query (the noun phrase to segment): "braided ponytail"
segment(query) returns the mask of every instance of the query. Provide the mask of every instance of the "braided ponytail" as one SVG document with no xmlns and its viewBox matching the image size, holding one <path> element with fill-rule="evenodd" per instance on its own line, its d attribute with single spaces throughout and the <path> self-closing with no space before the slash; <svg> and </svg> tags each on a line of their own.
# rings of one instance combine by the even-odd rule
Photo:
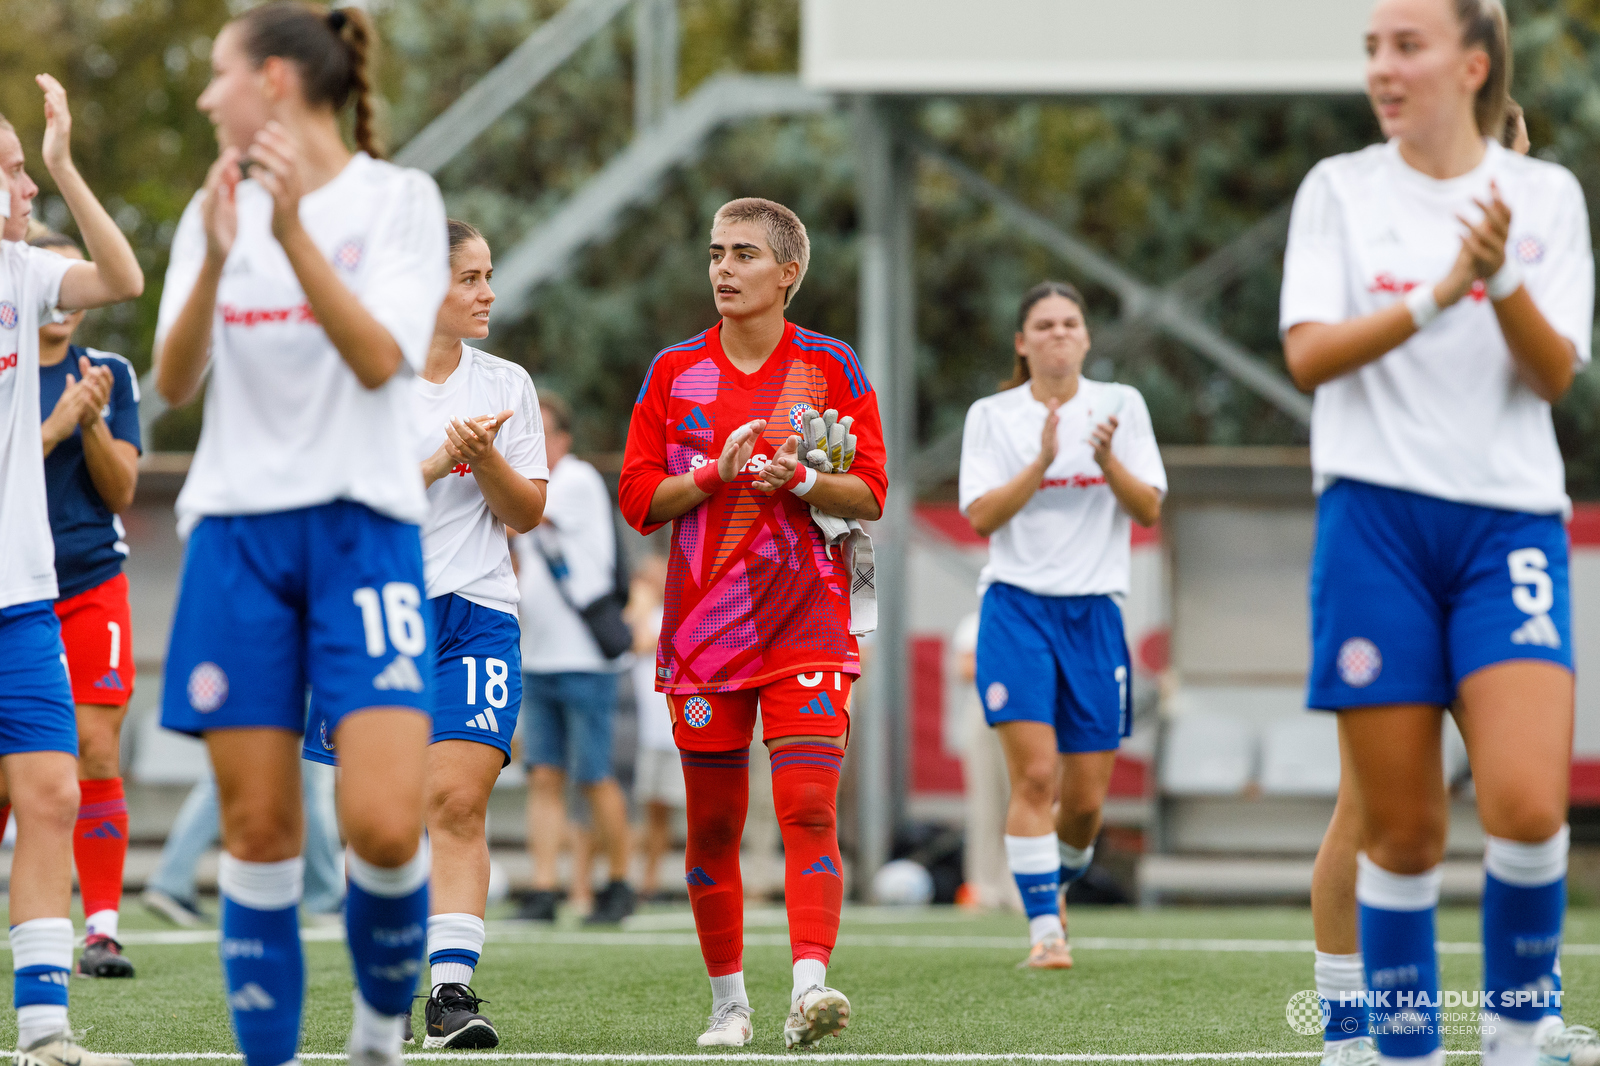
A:
<svg viewBox="0 0 1600 1066">
<path fill-rule="evenodd" d="M 302 0 L 272 0 L 240 15 L 235 21 L 240 26 L 242 47 L 257 67 L 273 55 L 293 62 L 298 67 L 305 100 L 309 105 L 327 105 L 337 113 L 355 96 L 354 136 L 358 147 L 377 159 L 383 154 L 375 132 L 374 95 L 371 70 L 378 36 L 367 12 L 354 7 L 331 10 Z"/>
</svg>

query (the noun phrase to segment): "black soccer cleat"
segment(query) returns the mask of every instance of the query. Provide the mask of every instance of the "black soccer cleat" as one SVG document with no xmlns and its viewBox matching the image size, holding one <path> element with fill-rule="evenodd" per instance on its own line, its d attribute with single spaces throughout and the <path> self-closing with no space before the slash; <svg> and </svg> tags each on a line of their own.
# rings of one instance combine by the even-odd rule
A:
<svg viewBox="0 0 1600 1066">
<path fill-rule="evenodd" d="M 523 899 L 519 907 L 518 918 L 525 920 L 552 922 L 556 920 L 560 894 L 550 890 L 534 890 Z"/>
<path fill-rule="evenodd" d="M 135 976 L 134 966 L 121 952 L 121 944 L 111 937 L 100 934 L 90 934 L 86 939 L 85 947 L 78 961 L 77 970 L 78 975 L 87 977 L 130 978 Z"/>
<path fill-rule="evenodd" d="M 423 1045 L 427 1049 L 450 1048 L 484 1049 L 496 1047 L 500 1040 L 491 1022 L 476 1011 L 486 1002 L 477 996 L 468 985 L 457 983 L 444 983 L 435 986 L 425 1006 L 425 1035 Z"/>
<path fill-rule="evenodd" d="M 617 924 L 633 914 L 636 906 L 636 897 L 633 889 L 626 882 L 618 880 L 609 883 L 597 895 L 593 912 L 583 920 L 585 925 Z"/>
</svg>

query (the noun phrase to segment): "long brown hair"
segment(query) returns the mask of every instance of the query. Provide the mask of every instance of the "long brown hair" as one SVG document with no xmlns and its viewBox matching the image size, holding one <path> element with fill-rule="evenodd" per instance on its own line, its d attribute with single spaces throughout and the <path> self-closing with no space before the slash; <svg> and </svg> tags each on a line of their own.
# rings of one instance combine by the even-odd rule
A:
<svg viewBox="0 0 1600 1066">
<path fill-rule="evenodd" d="M 306 102 L 311 105 L 328 105 L 338 114 L 354 96 L 354 138 L 359 149 L 378 159 L 383 154 L 376 136 L 371 70 L 378 37 L 368 14 L 359 8 L 329 8 L 299 0 L 275 0 L 247 11 L 234 20 L 240 26 L 242 48 L 258 68 L 267 58 L 275 56 L 294 62 L 299 71 Z"/>
<path fill-rule="evenodd" d="M 1027 291 L 1021 299 L 1017 313 L 1016 330 L 1018 334 L 1023 332 L 1029 315 L 1034 306 L 1047 297 L 1056 296 L 1064 297 L 1074 303 L 1082 313 L 1086 313 L 1086 304 L 1083 296 L 1075 287 L 1067 283 L 1047 280 L 1039 283 Z M 1010 379 L 1002 382 L 998 388 L 1003 391 L 1019 387 L 1031 379 L 1031 371 L 1026 357 L 1016 352 L 1013 373 Z"/>
<path fill-rule="evenodd" d="M 1476 94 L 1474 111 L 1477 127 L 1482 136 L 1499 139 L 1505 128 L 1507 105 L 1512 77 L 1512 56 L 1510 48 L 1508 19 L 1501 0 L 1454 0 L 1455 13 L 1462 30 L 1462 43 L 1465 48 L 1481 47 L 1488 56 L 1490 65 L 1488 75 Z"/>
<path fill-rule="evenodd" d="M 475 240 L 487 243 L 478 229 L 469 223 L 455 219 L 447 219 L 448 253 L 450 260 L 454 260 L 460 248 L 469 242 Z"/>
</svg>

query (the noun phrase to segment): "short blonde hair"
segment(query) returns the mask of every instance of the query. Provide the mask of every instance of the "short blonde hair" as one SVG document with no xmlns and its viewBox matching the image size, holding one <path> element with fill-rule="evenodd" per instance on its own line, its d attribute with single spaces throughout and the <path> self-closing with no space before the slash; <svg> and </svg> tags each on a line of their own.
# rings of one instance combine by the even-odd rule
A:
<svg viewBox="0 0 1600 1066">
<path fill-rule="evenodd" d="M 798 291 L 808 269 L 810 252 L 808 235 L 804 225 L 792 210 L 781 204 L 763 198 L 747 197 L 728 202 L 717 211 L 712 222 L 713 235 L 717 227 L 729 223 L 758 222 L 765 228 L 768 242 L 780 266 L 791 262 L 798 263 L 799 273 L 785 294 L 784 307 L 788 306 Z"/>
</svg>

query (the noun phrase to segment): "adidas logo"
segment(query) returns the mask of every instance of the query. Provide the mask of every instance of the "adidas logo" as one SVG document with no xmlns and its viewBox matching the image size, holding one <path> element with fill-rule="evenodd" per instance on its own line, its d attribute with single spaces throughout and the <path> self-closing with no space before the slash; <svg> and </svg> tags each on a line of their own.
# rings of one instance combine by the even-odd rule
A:
<svg viewBox="0 0 1600 1066">
<path fill-rule="evenodd" d="M 38 981 L 66 986 L 70 985 L 70 978 L 68 970 L 53 969 L 24 975 L 30 977 Z"/>
<path fill-rule="evenodd" d="M 95 682 L 93 687 L 100 689 L 106 689 L 122 691 L 124 687 L 118 675 L 114 670 L 110 670 L 101 678 Z"/>
<path fill-rule="evenodd" d="M 836 716 L 836 712 L 827 694 L 823 692 L 813 699 L 799 710 L 799 714 L 809 714 L 832 717 Z"/>
<path fill-rule="evenodd" d="M 122 835 L 113 824 L 108 821 L 104 821 L 93 830 L 81 834 L 81 839 L 123 839 Z"/>
<path fill-rule="evenodd" d="M 1547 614 L 1540 614 L 1530 618 L 1511 635 L 1511 642 L 1520 645 L 1534 645 L 1560 649 L 1562 643 L 1559 632 Z"/>
<path fill-rule="evenodd" d="M 228 995 L 227 999 L 230 1009 L 242 1012 L 261 1010 L 274 1010 L 277 1004 L 273 997 L 255 982 L 250 982 Z"/>
<path fill-rule="evenodd" d="M 373 681 L 373 688 L 386 691 L 401 690 L 420 693 L 426 687 L 414 662 L 409 656 L 397 655 Z"/>
<path fill-rule="evenodd" d="M 707 886 L 715 885 L 717 883 L 700 867 L 694 867 L 685 877 L 686 884 L 690 885 Z"/>
<path fill-rule="evenodd" d="M 801 871 L 802 875 L 817 874 L 829 874 L 839 879 L 840 875 L 830 856 L 823 855 L 811 865 Z"/>
<path fill-rule="evenodd" d="M 690 432 L 696 430 L 707 430 L 711 428 L 700 407 L 696 406 L 675 428 L 681 432 Z"/>
<path fill-rule="evenodd" d="M 492 709 L 487 709 L 465 723 L 468 728 L 482 729 L 498 733 L 498 723 Z"/>
</svg>

